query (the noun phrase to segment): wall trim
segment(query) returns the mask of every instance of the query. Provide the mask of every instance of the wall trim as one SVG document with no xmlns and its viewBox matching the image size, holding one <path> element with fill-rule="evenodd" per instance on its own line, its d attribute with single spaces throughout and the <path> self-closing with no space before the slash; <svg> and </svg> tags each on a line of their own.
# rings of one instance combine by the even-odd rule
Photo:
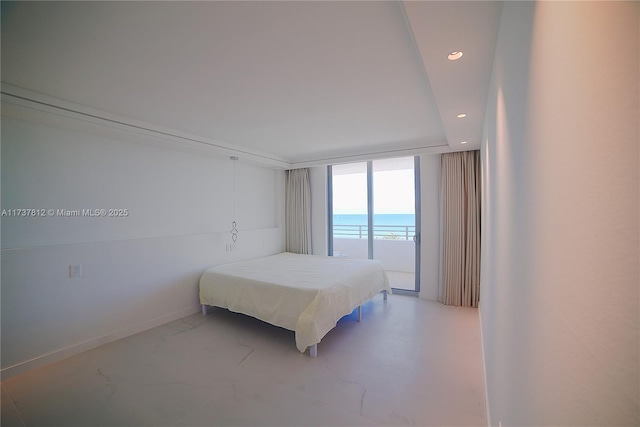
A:
<svg viewBox="0 0 640 427">
<path fill-rule="evenodd" d="M 28 121 L 92 134 L 109 138 L 116 138 L 127 142 L 143 144 L 178 151 L 222 157 L 236 156 L 248 162 L 263 166 L 286 170 L 309 167 L 399 157 L 433 154 L 465 150 L 458 148 L 451 148 L 445 140 L 432 143 L 425 141 L 415 141 L 408 148 L 406 143 L 392 149 L 382 149 L 360 152 L 342 153 L 323 157 L 293 160 L 287 160 L 271 154 L 233 145 L 220 141 L 109 113 L 86 106 L 56 98 L 2 82 L 0 92 L 2 96 L 2 115 Z"/>
<path fill-rule="evenodd" d="M 125 238 L 117 238 L 98 240 L 65 242 L 30 245 L 0 247 L 0 253 L 4 252 L 28 250 L 43 248 L 76 245 L 82 245 L 108 243 L 119 242 L 127 242 L 151 240 L 164 239 L 174 239 L 186 237 L 193 237 L 214 236 L 222 238 L 229 236 L 229 231 L 216 231 L 195 233 L 183 234 L 157 235 L 144 236 Z M 272 231 L 274 232 L 279 231 L 281 227 L 267 227 L 265 228 L 254 228 L 248 229 L 238 228 L 239 232 L 245 233 L 252 232 Z"/>
<path fill-rule="evenodd" d="M 119 138 L 129 142 L 151 144 L 184 151 L 196 151 L 225 157 L 233 155 L 258 164 L 279 168 L 288 168 L 290 163 L 278 157 L 246 148 L 239 148 L 223 142 L 133 119 L 116 115 L 78 104 L 30 91 L 26 89 L 2 82 L 1 89 L 3 107 L 2 115 L 65 128 L 104 135 L 105 130 L 117 134 Z"/>
<path fill-rule="evenodd" d="M 54 351 L 11 366 L 0 369 L 0 380 L 3 381 L 34 369 L 84 352 L 98 347 L 105 344 L 130 336 L 196 313 L 201 312 L 201 305 L 193 305 L 161 316 L 117 331 Z"/>
<path fill-rule="evenodd" d="M 401 157 L 408 157 L 424 155 L 446 153 L 454 151 L 445 142 L 437 145 L 426 145 L 417 147 L 401 148 L 390 150 L 373 151 L 355 154 L 348 154 L 302 161 L 296 161 L 291 163 L 292 168 L 299 168 L 320 166 L 335 165 L 340 164 Z"/>
</svg>

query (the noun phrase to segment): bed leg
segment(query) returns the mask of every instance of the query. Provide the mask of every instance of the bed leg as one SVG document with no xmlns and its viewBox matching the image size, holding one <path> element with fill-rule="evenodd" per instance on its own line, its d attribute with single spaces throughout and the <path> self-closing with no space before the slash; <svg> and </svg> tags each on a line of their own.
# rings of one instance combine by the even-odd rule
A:
<svg viewBox="0 0 640 427">
<path fill-rule="evenodd" d="M 208 306 L 204 304 L 202 304 L 201 307 L 202 313 L 203 315 L 207 315 L 207 310 Z"/>
<path fill-rule="evenodd" d="M 310 357 L 315 358 L 317 357 L 317 344 L 315 344 L 309 347 L 310 354 Z"/>
<path fill-rule="evenodd" d="M 362 307 L 360 306 L 358 306 L 358 322 L 361 322 L 362 320 Z"/>
<path fill-rule="evenodd" d="M 383 300 L 386 301 L 387 301 L 388 292 L 387 291 L 383 291 Z"/>
</svg>

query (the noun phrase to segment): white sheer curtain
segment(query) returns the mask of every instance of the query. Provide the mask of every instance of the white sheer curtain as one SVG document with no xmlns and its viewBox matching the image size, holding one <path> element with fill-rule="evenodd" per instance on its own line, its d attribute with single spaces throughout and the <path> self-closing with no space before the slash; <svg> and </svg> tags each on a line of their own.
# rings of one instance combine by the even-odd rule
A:
<svg viewBox="0 0 640 427">
<path fill-rule="evenodd" d="M 286 250 L 294 253 L 307 254 L 311 254 L 311 195 L 309 177 L 309 171 L 306 169 L 296 169 L 287 171 L 286 179 L 285 206 Z"/>
<path fill-rule="evenodd" d="M 441 212 L 441 277 L 440 302 L 449 305 L 478 307 L 480 285 L 479 281 L 480 265 L 480 159 L 479 151 L 460 152 L 441 154 L 441 192 L 440 196 Z"/>
</svg>

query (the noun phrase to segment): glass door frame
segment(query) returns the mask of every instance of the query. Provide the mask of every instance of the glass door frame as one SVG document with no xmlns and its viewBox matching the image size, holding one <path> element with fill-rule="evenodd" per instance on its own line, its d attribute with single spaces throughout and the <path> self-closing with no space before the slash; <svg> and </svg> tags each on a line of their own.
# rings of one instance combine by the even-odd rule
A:
<svg viewBox="0 0 640 427">
<path fill-rule="evenodd" d="M 421 255 L 421 196 L 420 173 L 420 156 L 413 156 L 414 160 L 414 180 L 415 202 L 414 212 L 415 216 L 415 234 L 413 238 L 415 245 L 415 289 L 411 290 L 396 288 L 392 288 L 395 294 L 405 294 L 418 296 L 420 289 Z M 367 215 L 368 225 L 367 229 L 368 239 L 368 258 L 372 260 L 374 251 L 373 244 L 374 230 L 373 217 L 374 213 L 373 196 L 373 161 L 366 161 L 367 165 Z M 333 180 L 332 165 L 328 165 L 327 168 L 327 241 L 328 255 L 333 257 Z"/>
</svg>

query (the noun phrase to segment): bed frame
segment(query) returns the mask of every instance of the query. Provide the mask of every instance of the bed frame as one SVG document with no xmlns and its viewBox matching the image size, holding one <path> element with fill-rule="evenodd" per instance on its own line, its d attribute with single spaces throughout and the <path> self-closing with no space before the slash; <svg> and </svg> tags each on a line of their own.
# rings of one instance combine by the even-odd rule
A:
<svg viewBox="0 0 640 427">
<path fill-rule="evenodd" d="M 309 351 L 310 357 L 315 358 L 317 357 L 317 346 L 318 342 L 314 344 L 309 347 Z M 211 306 L 205 304 L 201 304 L 201 306 L 202 314 L 206 316 L 208 313 L 208 307 L 210 307 Z M 362 307 L 361 305 L 357 307 L 358 315 L 358 322 L 362 322 Z M 383 300 L 387 302 L 388 293 L 386 290 L 382 291 L 383 295 Z"/>
<path fill-rule="evenodd" d="M 284 252 L 278 254 L 210 267 L 201 276 L 199 290 L 202 313 L 206 315 L 208 306 L 222 307 L 295 332 L 297 350 L 304 354 L 309 348 L 311 357 L 317 357 L 317 343 L 336 325 L 340 318 L 358 309 L 358 322 L 362 317 L 361 305 L 381 292 L 386 302 L 388 293 L 393 293 L 381 261 L 361 259 L 346 259 L 323 256 L 306 255 Z"/>
</svg>

